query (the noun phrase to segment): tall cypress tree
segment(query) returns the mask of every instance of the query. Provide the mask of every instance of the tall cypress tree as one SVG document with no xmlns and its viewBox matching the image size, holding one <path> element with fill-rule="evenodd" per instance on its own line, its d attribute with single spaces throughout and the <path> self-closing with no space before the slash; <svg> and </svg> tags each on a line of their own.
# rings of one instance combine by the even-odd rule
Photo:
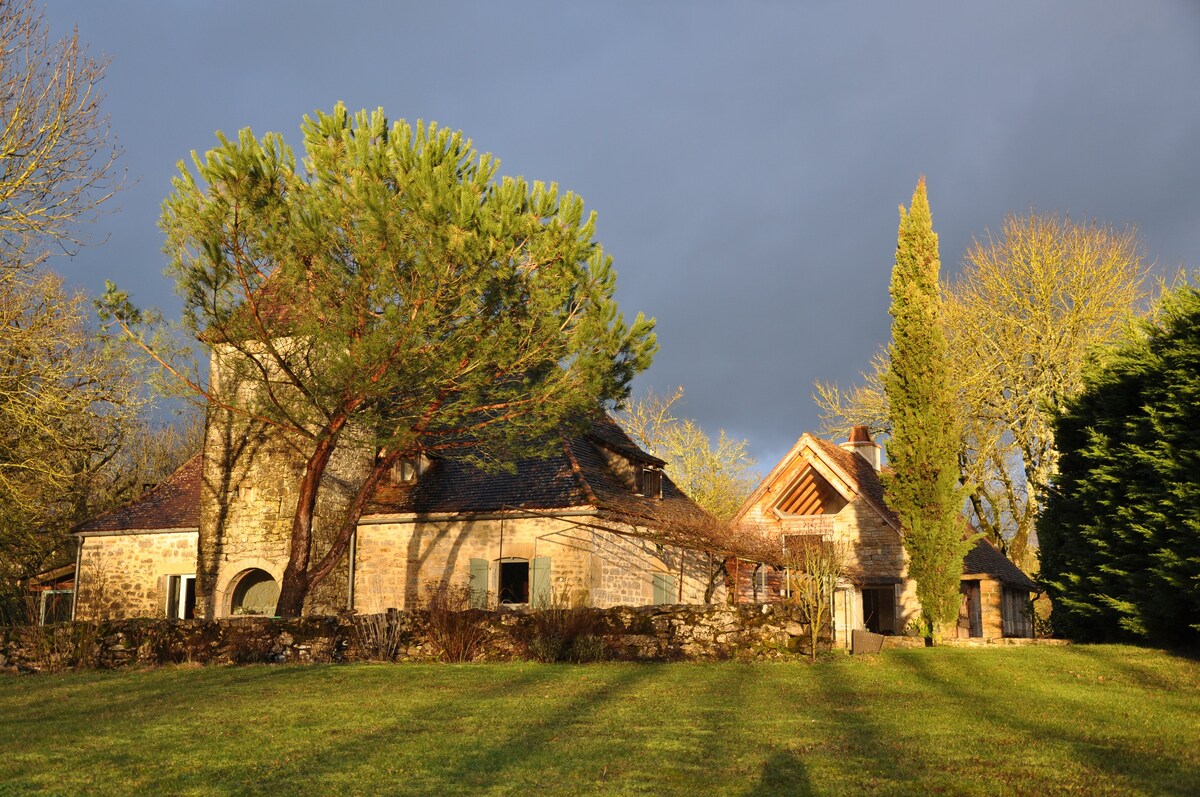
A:
<svg viewBox="0 0 1200 797">
<path fill-rule="evenodd" d="M 887 484 L 888 502 L 900 517 L 910 576 L 915 579 L 925 619 L 936 635 L 956 621 L 960 600 L 961 563 L 970 543 L 963 539 L 960 506 L 957 424 L 949 381 L 948 347 L 941 323 L 938 240 L 933 230 L 924 177 L 920 178 L 908 210 L 901 206 L 896 257 L 890 286 L 893 341 L 889 348 L 891 366 L 883 381 L 894 429 L 886 447 L 893 473 Z"/>
</svg>

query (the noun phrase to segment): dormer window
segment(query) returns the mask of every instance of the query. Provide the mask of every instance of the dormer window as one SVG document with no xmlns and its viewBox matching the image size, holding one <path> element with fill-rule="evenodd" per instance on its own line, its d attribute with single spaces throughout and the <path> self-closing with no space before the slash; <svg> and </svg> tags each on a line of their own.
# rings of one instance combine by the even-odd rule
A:
<svg viewBox="0 0 1200 797">
<path fill-rule="evenodd" d="M 418 454 L 417 456 L 401 458 L 391 465 L 387 475 L 388 481 L 392 484 L 409 484 L 415 482 L 423 469 L 421 458 Z M 380 461 L 388 455 L 385 449 L 380 449 L 376 456 L 376 462 Z"/>
<path fill-rule="evenodd" d="M 658 499 L 662 499 L 662 470 L 653 467 L 641 466 L 637 470 L 635 494 Z"/>
<path fill-rule="evenodd" d="M 389 474 L 389 479 L 393 484 L 410 483 L 415 482 L 418 474 L 417 460 L 413 458 L 400 459 L 392 465 Z"/>
</svg>

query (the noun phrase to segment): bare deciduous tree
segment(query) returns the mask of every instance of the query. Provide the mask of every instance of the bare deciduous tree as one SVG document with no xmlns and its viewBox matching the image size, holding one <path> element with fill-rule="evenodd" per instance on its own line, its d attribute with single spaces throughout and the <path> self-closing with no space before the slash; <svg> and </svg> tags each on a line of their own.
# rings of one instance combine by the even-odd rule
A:
<svg viewBox="0 0 1200 797">
<path fill-rule="evenodd" d="M 976 240 L 968 250 L 960 277 L 945 287 L 944 321 L 951 353 L 959 412 L 965 427 L 959 455 L 962 483 L 968 487 L 973 520 L 983 532 L 1017 564 L 1030 564 L 1029 538 L 1058 458 L 1051 423 L 1052 413 L 1081 388 L 1081 368 L 1090 349 L 1113 341 L 1125 325 L 1148 301 L 1149 291 L 1135 231 L 1093 223 L 1078 224 L 1061 216 L 1032 214 L 1007 218 L 999 235 Z M 842 435 L 854 424 L 867 423 L 874 432 L 890 432 L 887 403 L 880 384 L 889 364 L 882 354 L 875 357 L 862 385 L 847 390 L 818 382 L 814 397 L 821 410 L 825 434 Z"/>
<path fill-rule="evenodd" d="M 619 419 L 623 427 L 649 452 L 667 462 L 667 470 L 674 482 L 690 497 L 718 519 L 727 520 L 733 516 L 758 481 L 758 476 L 753 470 L 755 463 L 747 453 L 747 441 L 730 439 L 724 430 L 720 430 L 715 444 L 693 420 L 677 418 L 674 414 L 674 407 L 683 400 L 684 389 L 679 386 L 670 397 L 649 392 L 643 398 L 631 401 Z"/>
<path fill-rule="evenodd" d="M 145 403 L 138 395 L 139 379 L 127 349 L 95 335 L 89 324 L 88 300 L 83 294 L 66 292 L 59 277 L 45 273 L 12 278 L 0 287 L 0 401 L 0 492 L 7 507 L 35 507 L 46 499 L 29 491 L 30 484 L 40 483 L 57 489 L 78 470 L 71 465 L 79 458 L 116 448 L 126 431 L 120 421 L 137 415 Z"/>
<path fill-rule="evenodd" d="M 810 657 L 815 660 L 821 631 L 832 622 L 835 597 L 839 582 L 846 573 L 847 554 L 843 544 L 812 536 L 789 538 L 784 555 L 783 562 L 787 570 L 789 585 L 789 602 L 796 606 L 809 627 L 810 643 Z"/>
<path fill-rule="evenodd" d="M 0 243 L 3 269 L 29 267 L 43 260 L 49 249 L 74 252 L 80 243 L 79 226 L 93 220 L 101 205 L 120 187 L 121 179 L 115 165 L 120 150 L 112 143 L 108 120 L 99 109 L 102 96 L 98 87 L 108 62 L 90 57 L 80 44 L 77 31 L 60 40 L 52 40 L 43 16 L 31 0 L 0 3 Z"/>
</svg>

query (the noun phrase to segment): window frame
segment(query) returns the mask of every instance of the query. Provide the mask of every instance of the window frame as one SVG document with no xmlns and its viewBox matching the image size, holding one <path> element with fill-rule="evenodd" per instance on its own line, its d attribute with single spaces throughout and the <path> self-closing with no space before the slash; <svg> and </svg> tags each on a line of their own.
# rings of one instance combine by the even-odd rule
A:
<svg viewBox="0 0 1200 797">
<path fill-rule="evenodd" d="M 73 602 L 74 589 L 46 589 L 41 591 L 39 601 L 39 625 L 47 625 L 46 618 L 48 599 L 48 595 L 71 595 Z M 74 617 L 68 617 L 69 622 Z"/>
<path fill-rule="evenodd" d="M 529 604 L 532 590 L 532 563 L 530 559 L 521 557 L 506 557 L 498 560 L 497 577 L 497 603 L 501 606 L 523 606 Z M 525 589 L 524 600 L 508 600 L 505 596 L 505 566 L 524 564 L 526 569 L 525 574 Z"/>
<path fill-rule="evenodd" d="M 643 465 L 638 467 L 635 489 L 635 493 L 642 496 L 661 500 L 663 489 L 663 472 L 661 468 L 647 465 Z"/>
<path fill-rule="evenodd" d="M 165 615 L 167 619 L 194 619 L 195 613 L 195 593 L 196 573 L 188 574 L 168 574 L 165 601 Z M 190 618 L 188 614 L 188 591 L 187 586 L 190 582 L 192 586 L 192 609 Z"/>
</svg>

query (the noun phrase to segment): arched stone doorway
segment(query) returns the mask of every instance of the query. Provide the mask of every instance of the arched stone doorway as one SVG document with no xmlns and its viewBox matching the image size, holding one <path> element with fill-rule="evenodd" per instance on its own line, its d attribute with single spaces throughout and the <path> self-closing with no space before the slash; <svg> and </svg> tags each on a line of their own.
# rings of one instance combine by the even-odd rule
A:
<svg viewBox="0 0 1200 797">
<path fill-rule="evenodd" d="M 274 616 L 280 590 L 279 585 L 271 574 L 262 569 L 254 568 L 246 571 L 235 581 L 231 595 L 230 611 L 234 615 L 261 615 Z"/>
</svg>

